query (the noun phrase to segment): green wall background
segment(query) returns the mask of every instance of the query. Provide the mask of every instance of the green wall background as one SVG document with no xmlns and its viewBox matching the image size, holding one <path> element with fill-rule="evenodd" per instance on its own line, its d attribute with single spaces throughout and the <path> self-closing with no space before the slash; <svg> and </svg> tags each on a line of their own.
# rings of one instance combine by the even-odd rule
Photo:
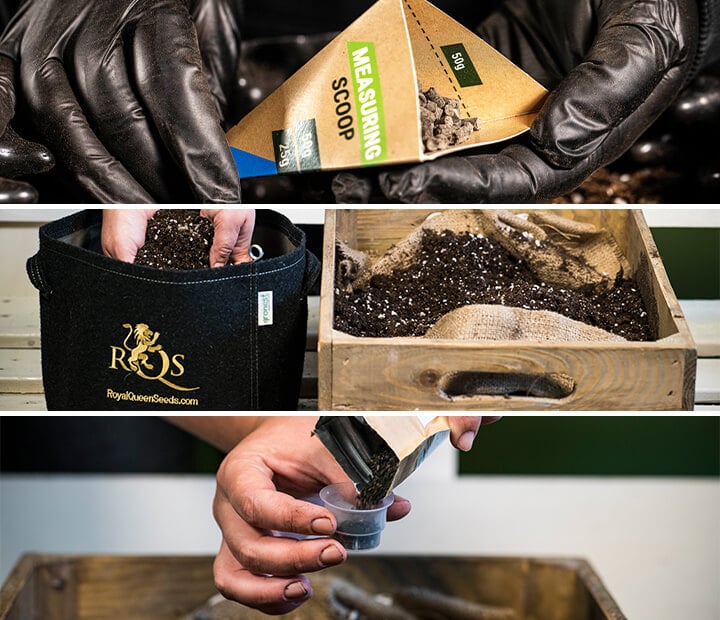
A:
<svg viewBox="0 0 720 620">
<path fill-rule="evenodd" d="M 676 295 L 680 299 L 720 299 L 720 228 L 699 229 L 695 228 L 655 228 L 651 231 L 661 257 Z"/>
<path fill-rule="evenodd" d="M 643 476 L 720 476 L 720 417 L 677 415 L 672 416 L 619 416 L 615 415 L 578 417 L 537 415 L 531 416 L 507 416 L 495 423 L 481 427 L 472 450 L 460 455 L 460 474 Z"/>
</svg>

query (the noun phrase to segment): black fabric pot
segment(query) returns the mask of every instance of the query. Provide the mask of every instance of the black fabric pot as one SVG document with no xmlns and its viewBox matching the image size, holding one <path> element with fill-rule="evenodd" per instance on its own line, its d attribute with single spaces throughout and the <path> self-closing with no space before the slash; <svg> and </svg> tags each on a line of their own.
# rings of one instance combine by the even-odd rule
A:
<svg viewBox="0 0 720 620">
<path fill-rule="evenodd" d="M 40 293 L 43 383 L 48 410 L 167 410 L 180 412 L 198 410 L 297 410 L 306 339 L 307 293 L 319 274 L 319 260 L 306 249 L 305 234 L 284 216 L 273 211 L 257 210 L 253 242 L 263 246 L 265 257 L 255 262 L 210 269 L 171 271 L 130 264 L 104 256 L 100 248 L 101 210 L 85 210 L 40 227 L 40 251 L 26 263 L 30 279 Z"/>
</svg>

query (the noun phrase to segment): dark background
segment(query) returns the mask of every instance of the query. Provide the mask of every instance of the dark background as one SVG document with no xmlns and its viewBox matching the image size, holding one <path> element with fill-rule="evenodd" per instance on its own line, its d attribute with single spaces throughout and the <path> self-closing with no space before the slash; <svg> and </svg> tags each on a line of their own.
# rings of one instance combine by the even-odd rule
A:
<svg viewBox="0 0 720 620">
<path fill-rule="evenodd" d="M 530 416 L 506 416 L 498 422 L 481 428 L 472 451 L 460 457 L 459 474 L 522 475 L 660 476 L 720 476 L 720 418 L 679 414 L 675 416 L 626 416 L 614 415 L 585 417 L 536 415 Z M 62 473 L 161 473 L 214 474 L 223 454 L 159 418 L 128 416 L 69 417 L 55 415 L 31 417 L 5 417 L 0 420 L 0 469 L 5 472 Z"/>
</svg>

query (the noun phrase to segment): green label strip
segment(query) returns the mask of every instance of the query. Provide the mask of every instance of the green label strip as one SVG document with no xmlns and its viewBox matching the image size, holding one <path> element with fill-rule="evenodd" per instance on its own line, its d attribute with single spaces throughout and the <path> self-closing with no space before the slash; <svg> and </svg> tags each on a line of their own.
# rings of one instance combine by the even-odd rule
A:
<svg viewBox="0 0 720 620">
<path fill-rule="evenodd" d="M 444 55 L 461 87 L 481 85 L 482 82 L 463 44 L 458 43 L 440 47 Z"/>
<path fill-rule="evenodd" d="M 387 157 L 387 145 L 382 94 L 374 46 L 373 42 L 354 42 L 348 41 L 347 45 L 351 76 L 355 98 L 357 114 L 358 132 L 360 139 L 360 156 L 362 165 L 373 165 L 383 162 Z"/>
</svg>

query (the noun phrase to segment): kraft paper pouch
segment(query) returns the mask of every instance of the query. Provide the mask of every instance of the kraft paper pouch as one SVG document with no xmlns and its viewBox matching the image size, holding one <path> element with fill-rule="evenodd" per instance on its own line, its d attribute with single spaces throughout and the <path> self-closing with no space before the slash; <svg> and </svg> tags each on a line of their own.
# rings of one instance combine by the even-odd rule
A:
<svg viewBox="0 0 720 620">
<path fill-rule="evenodd" d="M 366 496 L 370 503 L 381 500 L 418 468 L 425 459 L 450 434 L 447 416 L 427 416 L 321 416 L 314 431 L 357 487 L 361 497 Z"/>
<path fill-rule="evenodd" d="M 332 170 L 430 160 L 444 154 L 511 138 L 528 130 L 548 91 L 473 33 L 424 0 L 380 0 L 334 39 L 226 134 L 241 178 L 322 170 Z M 440 96 L 457 100 L 460 119 L 479 118 L 479 129 L 461 144 L 426 154 L 422 141 L 418 85 L 425 91 L 432 87 Z"/>
</svg>

